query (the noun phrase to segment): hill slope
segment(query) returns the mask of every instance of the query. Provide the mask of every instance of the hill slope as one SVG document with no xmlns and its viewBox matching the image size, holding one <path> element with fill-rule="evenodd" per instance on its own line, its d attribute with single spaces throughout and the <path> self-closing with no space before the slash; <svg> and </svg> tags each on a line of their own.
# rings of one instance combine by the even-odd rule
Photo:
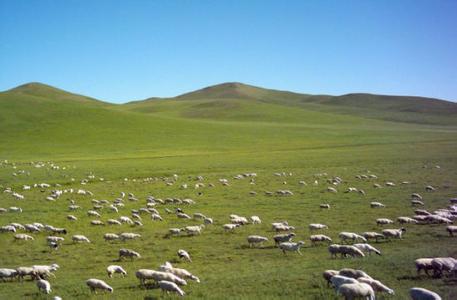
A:
<svg viewBox="0 0 457 300">
<path fill-rule="evenodd" d="M 395 96 L 364 94 L 349 94 L 340 96 L 300 94 L 291 92 L 267 89 L 238 83 L 224 83 L 181 95 L 174 98 L 162 99 L 149 99 L 125 104 L 123 108 L 139 112 L 153 113 L 172 112 L 182 117 L 207 118 L 219 119 L 252 120 L 267 121 L 272 119 L 283 110 L 287 110 L 287 114 L 296 115 L 294 111 L 285 107 L 291 107 L 295 110 L 299 109 L 305 112 L 315 111 L 358 116 L 368 118 L 401 122 L 426 124 L 457 125 L 457 104 L 452 102 L 437 99 L 406 96 Z M 271 111 L 264 111 L 265 103 L 273 105 Z M 252 110 L 257 112 L 253 114 L 245 112 Z M 258 105 L 257 109 L 252 106 Z"/>
</svg>

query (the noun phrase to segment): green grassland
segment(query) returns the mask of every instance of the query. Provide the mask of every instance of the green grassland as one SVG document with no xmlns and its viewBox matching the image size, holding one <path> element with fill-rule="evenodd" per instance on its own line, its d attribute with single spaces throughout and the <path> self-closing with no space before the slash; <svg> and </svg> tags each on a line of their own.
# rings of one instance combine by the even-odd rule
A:
<svg viewBox="0 0 457 300">
<path fill-rule="evenodd" d="M 304 95 L 231 83 L 212 87 L 173 98 L 148 100 L 115 105 L 37 84 L 29 84 L 0 94 L 0 160 L 8 159 L 10 163 L 0 165 L 0 188 L 10 187 L 25 195 L 25 200 L 15 200 L 9 193 L 0 193 L 0 207 L 21 206 L 23 214 L 8 213 L 0 214 L 0 224 L 40 222 L 66 228 L 70 231 L 60 250 L 51 252 L 45 242 L 46 233 L 33 234 L 35 241 L 15 242 L 9 233 L 0 233 L 0 267 L 14 267 L 57 262 L 61 267 L 50 280 L 54 294 L 67 299 L 144 299 L 169 298 L 156 289 L 142 289 L 133 273 L 140 268 L 156 269 L 168 260 L 200 277 L 201 283 L 190 282 L 183 289 L 191 299 L 332 299 L 337 298 L 321 277 L 322 270 L 348 267 L 361 268 L 396 291 L 396 296 L 379 295 L 379 299 L 407 299 L 408 288 L 416 286 L 432 289 L 447 299 L 457 298 L 457 287 L 451 279 L 434 279 L 416 275 L 414 264 L 415 258 L 435 256 L 457 256 L 457 239 L 448 237 L 444 225 L 408 225 L 404 240 L 374 244 L 384 255 L 357 259 L 330 259 L 326 245 L 311 247 L 307 225 L 312 222 L 330 225 L 324 233 L 336 240 L 340 231 L 380 231 L 374 220 L 381 217 L 411 216 L 410 193 L 423 193 L 426 209 L 431 210 L 447 206 L 449 198 L 457 196 L 457 105 L 445 101 L 404 97 L 349 95 L 341 97 Z M 165 213 L 164 207 L 172 209 L 177 205 L 158 206 L 164 222 L 152 221 L 148 215 L 142 215 L 144 227 L 91 226 L 86 211 L 92 208 L 91 199 L 115 200 L 121 191 L 134 193 L 139 202 L 126 201 L 118 215 L 130 215 L 130 210 L 146 206 L 146 196 L 192 198 L 198 203 L 191 206 L 180 206 L 188 213 L 200 212 L 215 219 L 215 224 L 204 229 L 201 236 L 166 238 L 168 228 L 202 223 L 195 220 L 184 221 Z M 273 246 L 270 222 L 285 220 L 296 227 L 297 240 L 304 240 L 303 256 L 293 253 L 283 254 Z M 0 299 L 50 299 L 38 293 L 34 282 L 0 282 Z M 66 193 L 54 203 L 44 200 L 52 188 L 22 191 L 22 185 L 42 182 L 60 184 L 62 188 L 82 188 L 94 192 L 94 197 Z M 232 233 L 224 233 L 221 225 L 229 222 L 228 216 L 233 213 L 245 216 L 259 215 L 264 223 L 245 226 Z M 101 278 L 115 289 L 112 295 L 91 295 L 84 282 L 89 278 Z M 105 232 L 134 232 L 142 234 L 141 240 L 107 243 L 102 239 Z M 245 238 L 251 233 L 268 236 L 271 240 L 259 249 L 249 249 Z M 116 262 L 118 250 L 125 247 L 142 253 L 142 258 L 132 261 Z M 126 278 L 108 278 L 104 269 L 111 264 L 121 264 L 129 273 Z M 339 175 L 343 180 L 336 195 L 326 192 L 328 178 Z M 291 197 L 266 196 L 264 192 L 287 188 L 295 193 Z M 177 261 L 177 249 L 187 249 L 193 257 L 193 263 Z M 255 186 L 248 179 L 234 180 L 232 176 L 247 172 L 258 173 Z M 30 161 L 51 161 L 62 168 L 54 171 L 50 166 L 35 168 Z M 92 244 L 72 244 L 72 234 L 85 234 Z M 214 183 L 215 187 L 193 188 L 196 175 L 203 175 L 205 184 Z M 365 190 L 366 196 L 344 192 L 350 185 Z M 68 212 L 69 200 L 74 200 L 83 208 L 75 212 Z M 375 173 L 379 179 L 359 180 L 354 175 Z M 382 201 L 387 207 L 383 209 L 370 209 L 370 201 Z M 103 208 L 101 221 L 119 216 Z M 395 187 L 373 188 L 374 183 L 383 184 L 387 181 L 398 183 Z M 165 183 L 174 173 L 180 176 L 171 187 Z M 333 208 L 325 212 L 319 209 L 319 203 L 330 203 Z M 97 176 L 84 186 L 79 183 L 90 174 Z M 71 223 L 65 217 L 70 213 L 79 217 L 78 221 Z M 272 174 L 284 171 L 294 175 L 278 178 Z M 425 185 L 434 185 L 438 191 L 425 193 Z M 230 179 L 230 187 L 218 183 L 218 178 Z M 188 189 L 179 188 L 184 183 L 190 184 Z M 299 185 L 300 180 L 306 181 L 308 185 Z"/>
</svg>

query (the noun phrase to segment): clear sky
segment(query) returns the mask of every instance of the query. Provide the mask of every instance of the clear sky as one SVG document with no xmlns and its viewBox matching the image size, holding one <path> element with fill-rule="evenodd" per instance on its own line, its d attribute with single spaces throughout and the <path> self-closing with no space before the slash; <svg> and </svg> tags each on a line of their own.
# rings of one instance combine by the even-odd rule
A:
<svg viewBox="0 0 457 300">
<path fill-rule="evenodd" d="M 183 1 L 47 0 L 0 0 L 0 91 L 28 82 L 37 81 L 111 102 L 122 102 L 154 96 L 172 96 L 218 83 L 236 81 L 271 88 L 318 94 L 341 94 L 355 92 L 428 96 L 457 101 L 457 0 L 447 0 L 317 1 L 257 1 L 253 0 L 225 1 Z"/>
</svg>

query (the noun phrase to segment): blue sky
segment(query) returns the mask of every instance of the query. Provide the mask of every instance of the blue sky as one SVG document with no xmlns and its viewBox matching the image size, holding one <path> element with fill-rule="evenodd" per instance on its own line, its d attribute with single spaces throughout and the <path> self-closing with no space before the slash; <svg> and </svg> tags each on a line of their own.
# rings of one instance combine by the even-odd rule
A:
<svg viewBox="0 0 457 300">
<path fill-rule="evenodd" d="M 148 1 L 82 0 L 50 1 L 0 0 L 0 91 L 28 82 L 37 81 L 111 102 L 122 102 L 154 96 L 172 96 L 222 82 L 235 81 L 266 87 L 315 94 L 341 94 L 356 92 L 428 96 L 457 101 L 457 1 L 452 0 L 314 1 Z"/>
</svg>

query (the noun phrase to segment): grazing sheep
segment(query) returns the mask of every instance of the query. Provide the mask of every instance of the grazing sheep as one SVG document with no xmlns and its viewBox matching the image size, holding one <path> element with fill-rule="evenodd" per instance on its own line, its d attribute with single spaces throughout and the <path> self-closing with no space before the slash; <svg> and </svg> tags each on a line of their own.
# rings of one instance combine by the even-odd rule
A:
<svg viewBox="0 0 457 300">
<path fill-rule="evenodd" d="M 16 270 L 18 276 L 20 281 L 22 281 L 23 280 L 25 276 L 30 276 L 32 280 L 36 278 L 36 273 L 35 275 L 34 268 L 32 267 L 18 267 Z"/>
<path fill-rule="evenodd" d="M 291 251 L 297 252 L 301 255 L 303 254 L 300 252 L 300 248 L 305 244 L 303 241 L 300 241 L 296 243 L 292 242 L 284 242 L 279 244 L 279 247 L 283 252 L 285 255 L 287 250 L 293 252 Z"/>
<path fill-rule="evenodd" d="M 25 224 L 24 226 L 26 229 L 26 231 L 33 232 L 41 232 L 41 229 L 37 226 L 34 224 Z"/>
<path fill-rule="evenodd" d="M 0 227 L 0 232 L 11 232 L 15 233 L 16 232 L 16 228 L 15 227 L 10 225 L 8 225 Z"/>
<path fill-rule="evenodd" d="M 361 236 L 365 237 L 367 241 L 371 239 L 375 239 L 376 242 L 378 242 L 378 239 L 383 239 L 385 238 L 384 235 L 380 234 L 376 232 L 365 232 L 361 234 L 363 235 Z"/>
<path fill-rule="evenodd" d="M 72 241 L 76 243 L 76 242 L 80 243 L 78 242 L 83 242 L 90 243 L 90 240 L 86 237 L 83 235 L 73 235 L 72 237 Z"/>
<path fill-rule="evenodd" d="M 414 199 L 412 200 L 411 201 L 411 205 L 414 206 L 425 206 L 424 202 L 420 200 Z"/>
<path fill-rule="evenodd" d="M 178 268 L 173 267 L 171 263 L 167 262 L 165 262 L 165 264 L 160 266 L 160 271 L 164 271 L 175 275 L 183 279 L 190 279 L 195 281 L 199 283 L 200 282 L 199 278 L 193 275 L 188 271 L 184 269 Z"/>
<path fill-rule="evenodd" d="M 26 234 L 16 234 L 15 236 L 14 234 L 14 239 L 17 240 L 33 240 L 35 239 L 31 236 Z"/>
<path fill-rule="evenodd" d="M 436 190 L 433 186 L 429 185 L 425 187 L 425 189 L 427 192 L 431 192 Z"/>
<path fill-rule="evenodd" d="M 402 227 L 403 228 L 397 229 L 386 229 L 382 231 L 382 233 L 386 239 L 389 239 L 390 237 L 402 239 L 402 236 L 405 231 L 406 233 L 406 229 Z"/>
<path fill-rule="evenodd" d="M 339 269 L 339 274 L 344 276 L 349 277 L 356 279 L 360 278 L 361 277 L 372 278 L 367 273 L 361 270 L 358 270 L 349 268 L 345 268 L 340 270 Z"/>
<path fill-rule="evenodd" d="M 323 209 L 330 209 L 330 204 L 324 203 L 322 204 L 320 204 L 320 208 Z"/>
<path fill-rule="evenodd" d="M 378 218 L 376 221 L 377 225 L 379 226 L 383 225 L 392 224 L 395 222 L 390 219 L 386 218 Z"/>
<path fill-rule="evenodd" d="M 111 293 L 113 292 L 113 288 L 107 284 L 107 283 L 102 280 L 98 279 L 90 279 L 86 281 L 86 285 L 90 288 L 91 292 L 96 292 L 97 289 L 101 289 L 101 290 L 110 292 Z"/>
<path fill-rule="evenodd" d="M 180 213 L 182 212 L 178 213 L 175 215 L 179 218 L 186 219 L 190 219 L 192 218 L 188 215 L 184 213 Z"/>
<path fill-rule="evenodd" d="M 163 219 L 160 215 L 156 213 L 152 213 L 151 215 L 151 219 L 154 220 L 164 221 L 163 220 Z"/>
<path fill-rule="evenodd" d="M 312 235 L 310 236 L 310 240 L 313 246 L 314 244 L 321 242 L 332 242 L 332 239 L 325 235 L 320 234 L 316 235 Z"/>
<path fill-rule="evenodd" d="M 256 235 L 249 235 L 247 239 L 248 242 L 250 247 L 252 247 L 253 245 L 260 244 L 260 246 L 263 242 L 268 241 L 268 238 L 262 236 Z"/>
<path fill-rule="evenodd" d="M 410 295 L 412 300 L 440 300 L 442 299 L 438 294 L 434 292 L 423 288 L 414 287 L 410 289 Z"/>
<path fill-rule="evenodd" d="M 345 242 L 346 240 L 350 240 L 354 243 L 357 239 L 359 239 L 364 242 L 367 242 L 367 240 L 362 236 L 355 233 L 349 232 L 341 232 L 340 231 L 339 236 L 342 242 Z"/>
<path fill-rule="evenodd" d="M 320 224 L 312 223 L 311 225 L 310 223 L 308 227 L 310 231 L 322 229 L 328 229 L 328 226 L 324 224 Z"/>
<path fill-rule="evenodd" d="M 13 206 L 14 207 L 9 207 L 9 211 L 12 212 L 22 213 L 23 209 L 22 211 L 22 208 Z"/>
<path fill-rule="evenodd" d="M 236 228 L 240 226 L 239 224 L 224 224 L 223 227 L 226 232 L 231 231 L 231 232 Z"/>
<path fill-rule="evenodd" d="M 122 233 L 119 235 L 119 239 L 122 241 L 130 240 L 138 238 L 142 237 L 141 236 L 140 234 L 132 233 Z"/>
<path fill-rule="evenodd" d="M 170 281 L 176 284 L 181 285 L 187 285 L 187 282 L 183 279 L 171 273 L 158 271 L 147 269 L 139 269 L 135 274 L 138 279 L 140 280 L 140 284 L 144 286 L 147 280 L 161 281 L 163 280 Z"/>
<path fill-rule="evenodd" d="M 450 236 L 454 236 L 454 233 L 457 233 L 457 226 L 451 225 L 450 225 L 446 227 L 446 231 L 448 232 Z"/>
<path fill-rule="evenodd" d="M 201 234 L 201 230 L 205 227 L 202 223 L 201 225 L 195 226 L 187 226 L 184 228 L 188 235 L 199 235 Z"/>
<path fill-rule="evenodd" d="M 341 254 L 341 258 L 347 257 L 348 255 L 352 257 L 363 257 L 365 256 L 362 251 L 361 251 L 357 248 L 353 246 L 347 245 L 343 245 L 333 244 L 328 247 L 328 251 L 330 252 L 332 259 L 333 257 L 337 258 L 337 254 Z"/>
<path fill-rule="evenodd" d="M 13 269 L 4 268 L 0 268 L 0 279 L 4 281 L 7 278 L 13 279 L 14 277 L 18 276 L 18 271 Z"/>
<path fill-rule="evenodd" d="M 141 255 L 137 252 L 129 249 L 123 248 L 119 250 L 119 260 L 120 260 L 125 257 L 130 257 L 132 261 L 135 257 L 137 258 L 141 258 Z"/>
<path fill-rule="evenodd" d="M 338 275 L 339 271 L 333 270 L 327 270 L 323 272 L 323 276 L 327 283 L 328 286 L 331 282 L 332 281 L 330 281 L 333 276 Z"/>
<path fill-rule="evenodd" d="M 457 264 L 457 259 L 455 259 L 451 257 L 437 257 L 439 258 L 434 258 L 431 263 L 434 272 L 434 276 L 436 277 L 440 277 L 446 272 L 451 273 L 454 269 L 454 268 Z"/>
<path fill-rule="evenodd" d="M 122 225 L 120 221 L 113 219 L 108 219 L 107 222 L 109 225 Z"/>
<path fill-rule="evenodd" d="M 365 283 L 362 283 L 359 282 L 355 283 L 350 283 L 344 284 L 339 287 L 336 294 L 340 294 L 344 296 L 346 300 L 351 300 L 356 298 L 363 297 L 368 300 L 375 300 L 375 294 L 373 288 L 369 285 Z"/>
<path fill-rule="evenodd" d="M 274 230 L 277 232 L 282 232 L 295 230 L 295 227 L 286 225 L 280 225 L 276 226 Z"/>
<path fill-rule="evenodd" d="M 104 222 L 103 222 L 99 220 L 93 220 L 89 223 L 92 225 L 99 226 L 103 226 L 105 225 Z"/>
<path fill-rule="evenodd" d="M 67 219 L 71 221 L 76 221 L 77 219 L 77 217 L 73 215 L 67 215 Z"/>
<path fill-rule="evenodd" d="M 372 287 L 375 292 L 385 292 L 391 295 L 393 295 L 395 294 L 394 290 L 388 287 L 379 281 L 371 278 L 363 277 L 361 277 L 357 279 L 360 283 L 361 282 L 368 284 Z"/>
<path fill-rule="evenodd" d="M 193 216 L 194 219 L 205 219 L 206 217 L 204 214 L 200 213 L 196 212 L 198 213 L 194 213 Z"/>
<path fill-rule="evenodd" d="M 370 256 L 371 252 L 377 253 L 375 254 L 380 255 L 381 255 L 381 252 L 377 249 L 370 245 L 365 243 L 362 244 L 360 243 L 356 244 L 353 245 L 353 246 L 364 252 L 368 253 Z"/>
<path fill-rule="evenodd" d="M 261 224 L 261 220 L 260 217 L 256 216 L 251 216 L 250 219 L 252 224 Z"/>
<path fill-rule="evenodd" d="M 371 202 L 370 205 L 371 208 L 384 208 L 385 206 L 385 205 L 379 202 Z"/>
<path fill-rule="evenodd" d="M 398 217 L 397 220 L 399 224 L 407 224 L 411 223 L 416 224 L 418 223 L 418 221 L 412 218 L 408 217 Z"/>
<path fill-rule="evenodd" d="M 135 224 L 134 223 L 129 217 L 125 216 L 121 216 L 120 215 L 119 220 L 121 223 L 125 223 L 131 225 Z"/>
<path fill-rule="evenodd" d="M 119 273 L 123 277 L 128 274 L 127 273 L 121 266 L 116 265 L 109 265 L 106 270 L 109 277 L 112 278 L 114 273 Z"/>
<path fill-rule="evenodd" d="M 291 241 L 294 236 L 295 238 L 295 233 L 291 233 L 287 234 L 279 234 L 274 236 L 273 238 L 275 242 L 276 247 L 277 246 L 281 243 L 285 242 L 289 242 Z"/>
<path fill-rule="evenodd" d="M 181 259 L 185 259 L 189 261 L 190 262 L 192 262 L 191 258 L 188 252 L 182 249 L 179 249 L 177 253 L 179 258 Z"/>
<path fill-rule="evenodd" d="M 169 231 L 170 235 L 179 235 L 182 230 L 183 232 L 183 229 L 179 228 L 170 228 Z"/>
<path fill-rule="evenodd" d="M 90 216 L 92 216 L 100 218 L 101 216 L 98 212 L 93 210 L 89 210 L 88 212 L 87 210 L 87 215 Z"/>
<path fill-rule="evenodd" d="M 105 233 L 103 237 L 105 241 L 110 241 L 117 240 L 119 239 L 119 235 L 112 233 Z"/>
<path fill-rule="evenodd" d="M 63 242 L 65 239 L 63 237 L 53 236 L 49 236 L 46 238 L 47 242 L 52 242 L 56 243 Z"/>
<path fill-rule="evenodd" d="M 357 280 L 353 278 L 340 275 L 336 274 L 330 278 L 330 281 L 333 286 L 336 289 L 334 290 L 338 290 L 339 287 L 344 284 L 351 283 L 358 283 L 358 281 Z"/>
<path fill-rule="evenodd" d="M 168 292 L 175 292 L 179 294 L 180 296 L 184 296 L 185 294 L 185 292 L 175 283 L 170 281 L 162 280 L 158 282 L 160 289 L 168 294 Z"/>
<path fill-rule="evenodd" d="M 417 193 L 413 193 L 412 195 L 411 193 L 411 199 L 416 199 L 421 200 L 423 199 L 421 195 Z"/>
<path fill-rule="evenodd" d="M 36 284 L 39 290 L 47 294 L 50 294 L 52 290 L 51 291 L 51 286 L 49 282 L 45 280 L 41 279 L 39 280 L 38 280 Z"/>
<path fill-rule="evenodd" d="M 433 270 L 432 262 L 433 258 L 420 258 L 415 260 L 416 270 L 417 268 L 417 274 L 420 275 L 420 271 L 423 270 L 424 270 L 425 274 L 428 275 L 429 275 L 428 271 L 431 270 Z"/>
<path fill-rule="evenodd" d="M 214 222 L 212 218 L 207 217 L 205 218 L 204 219 L 204 224 L 209 225 L 214 223 L 212 222 Z"/>
</svg>

